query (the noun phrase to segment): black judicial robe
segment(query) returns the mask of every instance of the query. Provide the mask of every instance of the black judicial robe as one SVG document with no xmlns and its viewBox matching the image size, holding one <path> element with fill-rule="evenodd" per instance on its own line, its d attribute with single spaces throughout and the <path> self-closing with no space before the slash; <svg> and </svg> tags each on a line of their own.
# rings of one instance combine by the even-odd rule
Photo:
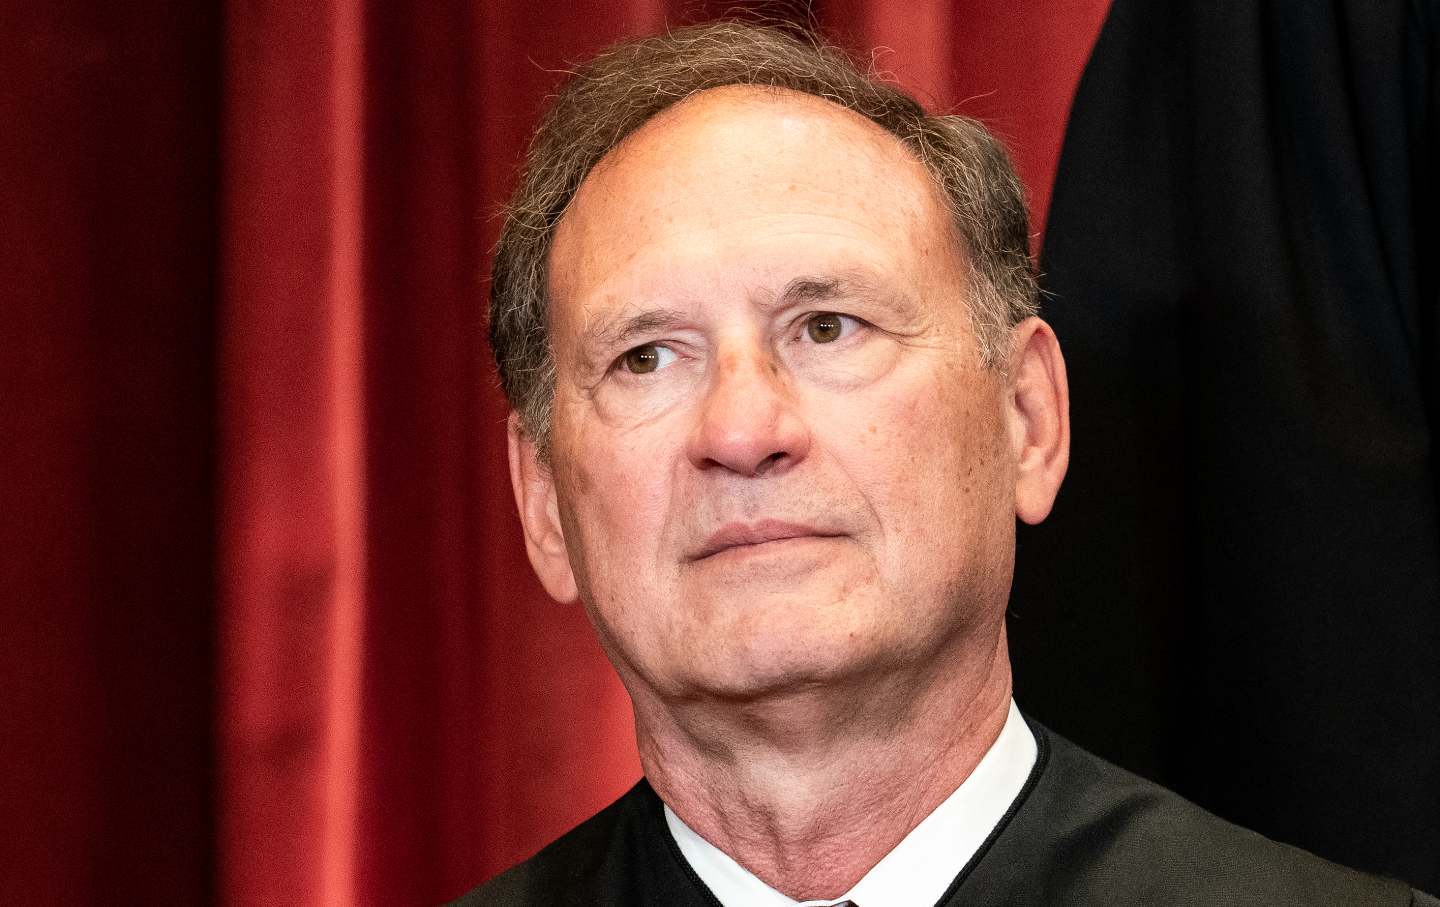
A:
<svg viewBox="0 0 1440 907">
<path fill-rule="evenodd" d="M 1223 817 L 1336 861 L 1440 891 L 1440 316 L 1440 0 L 1115 0 L 1073 104 L 1040 261 L 1047 317 L 1069 362 L 1073 434 L 1071 468 L 1049 520 L 1020 530 L 1008 633 L 1017 696 L 1036 717 L 1095 753 L 1155 780 Z"/>
<path fill-rule="evenodd" d="M 1401 883 L 1352 871 L 1222 821 L 1172 793 L 1109 764 L 1032 722 L 1038 746 L 1037 763 L 1020 795 L 984 845 L 958 875 L 939 905 L 1265 905 L 1269 907 L 1324 904 L 1440 907 L 1440 902 Z M 563 905 L 661 907 L 718 907 L 719 903 L 687 864 L 665 825 L 660 799 L 643 779 L 619 800 L 536 855 L 454 903 L 492 907 L 559 907 Z"/>
</svg>

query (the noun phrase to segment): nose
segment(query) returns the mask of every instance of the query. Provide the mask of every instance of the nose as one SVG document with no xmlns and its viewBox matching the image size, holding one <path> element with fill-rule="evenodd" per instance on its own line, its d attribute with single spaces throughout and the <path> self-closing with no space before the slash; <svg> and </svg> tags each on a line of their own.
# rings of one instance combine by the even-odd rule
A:
<svg viewBox="0 0 1440 907">
<path fill-rule="evenodd" d="M 808 455 L 811 434 L 792 390 L 773 355 L 759 349 L 747 353 L 730 352 L 719 358 L 699 407 L 696 423 L 687 444 L 690 461 L 699 469 L 723 469 L 749 477 L 784 472 Z"/>
</svg>

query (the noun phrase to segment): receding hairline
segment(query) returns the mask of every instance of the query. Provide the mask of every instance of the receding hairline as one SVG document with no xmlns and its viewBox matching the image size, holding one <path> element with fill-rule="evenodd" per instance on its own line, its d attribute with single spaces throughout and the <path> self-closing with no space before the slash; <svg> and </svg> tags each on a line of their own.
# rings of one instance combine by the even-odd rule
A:
<svg viewBox="0 0 1440 907">
<path fill-rule="evenodd" d="M 561 239 L 575 229 L 569 212 L 595 191 L 596 180 L 620 165 L 662 130 L 675 127 L 678 119 L 698 115 L 722 119 L 752 104 L 786 107 L 823 116 L 830 124 L 827 128 L 842 128 L 865 141 L 864 151 L 874 166 L 892 170 L 897 164 L 907 168 L 917 190 L 917 198 L 949 253 L 955 260 L 967 285 L 975 279 L 966 240 L 951 215 L 944 187 L 910 144 L 890 130 L 861 113 L 814 93 L 782 86 L 738 83 L 700 89 L 659 111 L 601 156 L 581 179 L 556 223 L 545 261 L 545 289 L 553 302 L 555 295 L 555 251 L 564 244 Z M 547 309 L 547 321 L 553 327 L 554 307 Z"/>
<path fill-rule="evenodd" d="M 671 125 L 677 118 L 695 114 L 697 106 L 727 103 L 743 106 L 750 104 L 806 108 L 825 115 L 833 115 L 837 122 L 857 127 L 875 151 L 898 150 L 929 188 L 932 199 L 946 208 L 943 188 L 917 152 L 899 135 L 860 112 L 816 93 L 778 85 L 744 83 L 733 83 L 699 89 L 659 110 L 608 150 L 586 171 L 556 223 L 556 234 L 561 230 L 569 210 L 585 191 L 593 176 L 616 166 L 650 135 Z M 726 111 L 722 108 L 709 114 L 723 117 Z"/>
</svg>

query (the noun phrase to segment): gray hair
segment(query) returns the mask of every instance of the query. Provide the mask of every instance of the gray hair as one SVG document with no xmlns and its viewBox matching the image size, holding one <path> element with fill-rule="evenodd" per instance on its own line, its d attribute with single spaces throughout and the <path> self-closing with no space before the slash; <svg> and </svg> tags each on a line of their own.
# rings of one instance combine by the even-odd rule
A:
<svg viewBox="0 0 1440 907">
<path fill-rule="evenodd" d="M 1023 190 L 1002 145 L 976 120 L 957 115 L 929 116 L 916 100 L 859 68 L 849 57 L 810 34 L 795 36 L 772 27 L 720 21 L 611 45 L 578 71 L 561 90 L 538 127 L 505 217 L 492 268 L 489 334 L 504 394 L 519 416 L 522 429 L 547 460 L 556 372 L 549 332 L 548 258 L 556 228 L 585 177 L 606 154 L 660 112 L 699 92 L 732 84 L 790 89 L 817 96 L 866 117 L 901 140 L 932 175 L 942 191 L 972 276 L 971 317 L 984 365 L 1004 368 L 1010 329 L 1037 310 L 1037 285 L 1029 254 L 1029 230 Z"/>
</svg>

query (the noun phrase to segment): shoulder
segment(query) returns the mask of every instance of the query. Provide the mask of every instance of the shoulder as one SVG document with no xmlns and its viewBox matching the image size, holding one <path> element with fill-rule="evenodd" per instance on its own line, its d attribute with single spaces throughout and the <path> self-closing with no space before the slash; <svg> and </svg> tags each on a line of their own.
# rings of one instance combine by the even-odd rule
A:
<svg viewBox="0 0 1440 907">
<path fill-rule="evenodd" d="M 630 852 L 654 795 L 643 779 L 621 798 L 523 862 L 504 872 L 453 902 L 452 907 L 520 907 L 574 903 L 606 903 L 609 896 L 616 903 L 624 903 L 624 879 L 628 865 L 640 855 Z"/>
<path fill-rule="evenodd" d="M 1412 897 L 1408 886 L 1348 869 L 1224 821 L 1174 793 L 1111 764 L 1032 722 L 1043 758 L 1007 826 L 994 842 L 996 851 L 1011 850 L 1049 893 L 1039 901 L 1047 904 L 1054 897 L 1085 903 L 1248 903 L 1277 905 L 1325 903 L 1409 905 Z M 986 860 L 977 869 L 987 869 L 989 879 L 1005 875 L 1006 860 Z"/>
</svg>

